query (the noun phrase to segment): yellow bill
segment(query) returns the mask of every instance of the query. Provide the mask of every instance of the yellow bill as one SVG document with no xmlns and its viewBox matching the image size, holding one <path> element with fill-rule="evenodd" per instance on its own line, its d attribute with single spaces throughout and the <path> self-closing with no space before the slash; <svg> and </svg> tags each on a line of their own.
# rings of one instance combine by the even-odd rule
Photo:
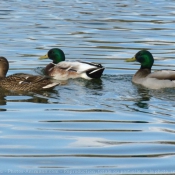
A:
<svg viewBox="0 0 175 175">
<path fill-rule="evenodd" d="M 136 58 L 134 57 L 127 59 L 124 61 L 128 62 L 132 62 L 136 61 Z"/>
<path fill-rule="evenodd" d="M 48 57 L 49 59 L 48 54 L 45 55 L 38 58 L 41 60 L 44 59 L 48 59 Z"/>
</svg>

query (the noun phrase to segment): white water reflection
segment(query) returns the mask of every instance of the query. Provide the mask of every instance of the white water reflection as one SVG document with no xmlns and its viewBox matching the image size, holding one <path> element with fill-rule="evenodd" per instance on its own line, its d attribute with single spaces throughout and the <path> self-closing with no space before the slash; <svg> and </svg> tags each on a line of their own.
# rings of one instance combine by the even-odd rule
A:
<svg viewBox="0 0 175 175">
<path fill-rule="evenodd" d="M 109 141 L 107 140 L 102 138 L 86 137 L 80 137 L 76 138 L 76 141 L 70 144 L 69 147 L 72 147 L 70 148 L 75 147 L 107 147 L 111 146 L 105 143 L 105 142 Z"/>
</svg>

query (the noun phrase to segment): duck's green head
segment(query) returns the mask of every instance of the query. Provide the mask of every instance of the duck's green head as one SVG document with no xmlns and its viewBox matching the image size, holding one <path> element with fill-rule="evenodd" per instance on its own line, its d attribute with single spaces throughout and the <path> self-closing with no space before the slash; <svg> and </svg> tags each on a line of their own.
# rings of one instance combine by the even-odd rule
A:
<svg viewBox="0 0 175 175">
<path fill-rule="evenodd" d="M 53 60 L 53 63 L 56 64 L 62 61 L 65 61 L 65 56 L 64 52 L 60 49 L 56 48 L 52 48 L 54 49 L 50 49 L 46 55 L 40 57 L 39 59 L 45 59 L 49 58 L 49 59 Z"/>
<path fill-rule="evenodd" d="M 137 61 L 141 63 L 141 69 L 147 69 L 145 68 L 150 69 L 151 69 L 152 66 L 154 62 L 154 59 L 152 55 L 149 51 L 145 50 L 140 50 L 142 51 L 137 52 L 135 56 L 133 58 L 125 60 L 128 62 L 130 62 Z"/>
</svg>

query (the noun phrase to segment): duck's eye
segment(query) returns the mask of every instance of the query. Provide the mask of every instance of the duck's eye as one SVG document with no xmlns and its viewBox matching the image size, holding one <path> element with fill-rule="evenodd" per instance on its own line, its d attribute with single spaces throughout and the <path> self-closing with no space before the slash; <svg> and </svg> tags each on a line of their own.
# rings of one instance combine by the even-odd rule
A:
<svg viewBox="0 0 175 175">
<path fill-rule="evenodd" d="M 137 58 L 141 56 L 142 55 L 139 51 L 135 56 Z"/>
<path fill-rule="evenodd" d="M 49 51 L 48 54 L 49 55 L 53 54 L 54 52 L 53 51 Z"/>
</svg>

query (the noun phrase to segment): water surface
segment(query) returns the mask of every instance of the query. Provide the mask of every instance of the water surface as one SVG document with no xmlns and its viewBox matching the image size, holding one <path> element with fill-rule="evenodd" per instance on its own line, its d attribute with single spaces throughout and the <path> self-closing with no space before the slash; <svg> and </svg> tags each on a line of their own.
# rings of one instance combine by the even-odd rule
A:
<svg viewBox="0 0 175 175">
<path fill-rule="evenodd" d="M 153 70 L 170 68 L 174 69 L 175 65 L 174 58 L 175 39 L 174 24 L 175 4 L 174 0 L 146 0 L 137 0 L 117 1 L 113 0 L 89 1 L 80 0 L 56 1 L 43 0 L 36 1 L 22 0 L 10 1 L 0 0 L 0 37 L 1 55 L 7 57 L 10 63 L 10 68 L 8 75 L 19 72 L 37 74 L 41 68 L 48 64 L 49 60 L 39 61 L 38 56 L 45 54 L 51 47 L 59 47 L 64 51 L 68 60 L 77 60 L 97 62 L 106 67 L 104 74 L 100 80 L 86 80 L 80 79 L 70 80 L 64 85 L 56 87 L 55 90 L 35 93 L 30 93 L 0 92 L 0 173 L 5 174 L 56 174 L 96 174 L 100 175 L 113 174 L 171 174 L 175 173 L 174 163 L 175 159 L 175 89 L 150 90 L 130 83 L 132 76 L 139 67 L 139 63 L 126 63 L 124 59 L 132 57 L 139 49 L 148 49 L 153 53 L 155 60 Z"/>
</svg>

